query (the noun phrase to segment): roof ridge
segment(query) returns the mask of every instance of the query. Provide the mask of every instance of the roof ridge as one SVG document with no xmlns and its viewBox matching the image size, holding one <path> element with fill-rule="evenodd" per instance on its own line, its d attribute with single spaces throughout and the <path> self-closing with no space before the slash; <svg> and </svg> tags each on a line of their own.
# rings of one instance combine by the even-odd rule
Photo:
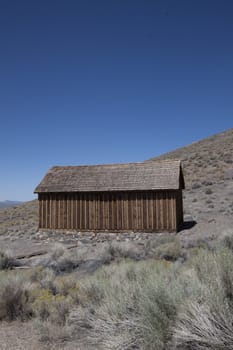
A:
<svg viewBox="0 0 233 350">
<path fill-rule="evenodd" d="M 144 165 L 150 162 L 167 163 L 165 162 L 170 163 L 181 162 L 181 160 L 179 159 L 167 159 L 163 160 L 159 159 L 152 160 L 154 159 L 150 159 L 142 162 L 138 162 L 120 163 L 111 163 L 93 164 L 89 164 L 71 165 L 55 165 L 50 168 L 50 169 L 59 168 L 69 168 L 88 167 L 93 167 L 110 166 L 121 166 L 140 165 Z"/>
</svg>

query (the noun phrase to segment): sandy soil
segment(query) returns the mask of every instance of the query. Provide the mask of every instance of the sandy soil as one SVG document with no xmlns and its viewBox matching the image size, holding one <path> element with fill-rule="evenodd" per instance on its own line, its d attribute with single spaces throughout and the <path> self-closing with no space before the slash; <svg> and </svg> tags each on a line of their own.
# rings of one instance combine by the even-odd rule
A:
<svg viewBox="0 0 233 350">
<path fill-rule="evenodd" d="M 39 336 L 32 322 L 26 322 L 24 323 L 16 321 L 9 323 L 5 322 L 1 322 L 0 329 L 0 350 L 95 350 L 85 347 L 84 345 L 80 345 L 75 342 L 67 342 L 63 344 L 44 344 L 39 341 Z"/>
</svg>

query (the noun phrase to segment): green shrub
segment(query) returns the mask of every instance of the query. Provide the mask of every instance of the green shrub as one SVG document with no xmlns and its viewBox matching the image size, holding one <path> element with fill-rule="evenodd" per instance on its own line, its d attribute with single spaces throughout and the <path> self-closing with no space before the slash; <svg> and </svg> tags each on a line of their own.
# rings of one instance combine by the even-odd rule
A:
<svg viewBox="0 0 233 350">
<path fill-rule="evenodd" d="M 174 261 L 178 259 L 180 257 L 184 258 L 184 252 L 181 245 L 179 238 L 174 236 L 175 235 L 161 235 L 163 236 L 158 236 L 150 240 L 146 243 L 146 251 L 148 256 L 158 259 L 165 259 L 170 261 Z"/>
<path fill-rule="evenodd" d="M 53 295 L 50 290 L 42 290 L 34 290 L 34 301 L 32 304 L 32 309 L 34 317 L 34 322 L 38 331 L 39 331 L 40 339 L 43 342 L 52 342 L 56 343 L 62 341 L 68 340 L 70 337 L 72 328 L 67 326 L 67 319 L 74 302 L 71 297 L 67 297 L 60 295 Z"/>
<path fill-rule="evenodd" d="M 232 270 L 233 260 L 233 253 L 228 249 L 220 248 L 215 251 L 201 249 L 185 264 L 171 263 L 165 260 L 159 261 L 149 261 L 139 262 L 125 261 L 105 267 L 100 270 L 86 281 L 84 281 L 80 291 L 85 290 L 86 303 L 80 304 L 83 310 L 76 313 L 71 322 L 72 326 L 76 327 L 77 334 L 85 334 L 85 340 L 87 344 L 97 345 L 104 349 L 120 349 L 124 350 L 139 349 L 143 350 L 178 349 L 228 349 L 227 337 L 230 345 L 233 320 L 233 274 Z M 215 332 L 215 337 L 211 336 Z"/>
<path fill-rule="evenodd" d="M 34 324 L 35 328 L 39 331 L 39 338 L 41 342 L 46 343 L 49 347 L 46 347 L 46 349 L 50 348 L 50 343 L 51 345 L 55 342 L 56 346 L 51 348 L 55 349 L 54 348 L 58 349 L 62 349 L 64 348 L 59 346 L 59 343 L 63 343 L 66 341 L 70 340 L 72 335 L 72 328 L 68 327 L 65 325 L 62 327 L 59 325 L 48 320 L 47 321 L 43 321 L 37 318 L 34 320 Z"/>
<path fill-rule="evenodd" d="M 56 244 L 51 251 L 47 258 L 42 261 L 41 264 L 45 267 L 52 270 L 56 275 L 59 274 L 71 272 L 77 267 L 78 267 L 80 263 L 79 259 L 77 259 L 77 255 L 73 257 L 70 253 L 64 246 L 60 244 Z"/>
<path fill-rule="evenodd" d="M 192 293 L 191 300 L 185 300 L 178 313 L 173 331 L 173 348 L 185 350 L 193 349 L 202 350 L 217 350 L 233 349 L 233 273 L 232 269 L 233 259 L 233 253 L 228 249 L 220 248 L 213 252 L 201 250 L 197 256 L 188 263 L 196 272 L 201 285 L 200 292 L 196 296 Z"/>
<path fill-rule="evenodd" d="M 32 301 L 33 299 L 32 308 L 34 316 L 38 318 L 43 321 L 47 321 L 49 317 L 51 312 L 50 307 L 50 305 L 53 300 L 53 295 L 49 289 L 34 289 L 31 293 L 30 297 Z"/>
<path fill-rule="evenodd" d="M 221 242 L 223 246 L 226 246 L 224 247 L 228 248 L 233 251 L 233 230 L 226 230 L 228 231 L 224 232 L 223 237 Z"/>
<path fill-rule="evenodd" d="M 73 322 L 76 323 L 77 329 L 85 325 L 87 341 L 93 344 L 99 344 L 101 348 L 108 349 L 131 349 L 134 347 L 140 349 L 163 349 L 170 337 L 169 328 L 174 321 L 178 306 L 183 296 L 182 290 L 180 290 L 178 280 L 172 277 L 177 274 L 177 267 L 165 261 L 149 262 L 142 262 L 134 263 L 129 261 L 111 265 L 107 268 L 102 268 L 92 279 L 91 289 L 95 294 L 95 302 L 89 299 L 88 307 L 86 306 L 84 314 L 80 320 L 80 312 Z M 88 284 L 90 291 L 90 278 Z"/>
<path fill-rule="evenodd" d="M 232 310 L 226 308 L 221 304 L 219 308 L 216 310 L 211 309 L 207 302 L 202 304 L 197 302 L 194 302 L 187 304 L 183 311 L 179 313 L 176 321 L 176 325 L 173 331 L 173 349 L 177 349 L 188 350 L 192 349 L 199 350 L 229 350 L 233 348 L 233 331 L 232 327 L 233 321 Z"/>
<path fill-rule="evenodd" d="M 14 258 L 13 258 L 9 252 L 0 252 L 0 270 L 10 269 L 17 265 L 18 265 L 18 264 Z"/>
<path fill-rule="evenodd" d="M 55 275 L 54 271 L 48 268 L 44 268 L 43 266 L 38 266 L 32 270 L 29 277 L 32 283 L 34 283 L 38 288 L 45 289 L 49 290 L 53 295 L 57 294 L 57 288 L 55 284 L 56 275 Z"/>
<path fill-rule="evenodd" d="M 32 314 L 31 306 L 29 300 L 29 293 L 31 289 L 31 285 L 25 277 L 21 274 L 8 274 L 2 272 L 0 275 L 0 320 L 4 320 L 11 321 L 17 318 L 24 320 L 31 316 Z"/>
<path fill-rule="evenodd" d="M 229 249 L 220 247 L 215 251 L 208 251 L 204 249 L 200 249 L 198 253 L 194 258 L 190 260 L 188 264 L 193 268 L 194 268 L 200 281 L 205 287 L 206 300 L 208 298 L 208 302 L 212 302 L 212 305 L 215 306 L 216 300 L 222 300 L 227 298 L 233 301 L 233 272 L 232 268 L 233 264 L 233 254 Z"/>
<path fill-rule="evenodd" d="M 113 258 L 129 258 L 137 260 L 139 257 L 139 255 L 135 248 L 131 243 L 132 242 L 118 242 L 114 241 L 110 243 L 109 242 L 107 249 L 109 253 L 113 260 Z"/>
<path fill-rule="evenodd" d="M 42 321 L 49 321 L 55 324 L 62 326 L 64 325 L 72 303 L 71 299 L 59 295 L 55 296 L 51 294 L 50 290 L 40 290 L 39 294 L 32 305 L 33 315 Z"/>
<path fill-rule="evenodd" d="M 65 255 L 67 252 L 65 248 L 62 244 L 56 243 L 55 243 L 52 248 L 50 254 L 50 258 L 53 260 L 57 260 L 61 257 Z"/>
<path fill-rule="evenodd" d="M 71 292 L 77 289 L 78 289 L 77 277 L 75 275 L 69 274 L 70 275 L 58 276 L 54 281 L 54 283 L 53 283 L 56 290 L 56 293 L 63 296 L 69 296 Z"/>
</svg>

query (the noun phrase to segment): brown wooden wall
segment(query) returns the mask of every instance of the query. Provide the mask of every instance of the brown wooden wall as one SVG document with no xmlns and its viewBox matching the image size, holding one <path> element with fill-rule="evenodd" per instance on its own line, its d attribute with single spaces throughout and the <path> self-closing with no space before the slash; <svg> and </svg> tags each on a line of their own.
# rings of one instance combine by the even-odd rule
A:
<svg viewBox="0 0 233 350">
<path fill-rule="evenodd" d="M 152 232 L 165 231 L 177 231 L 178 225 L 183 219 L 182 204 L 182 191 L 167 190 L 169 191 L 112 192 L 100 193 L 95 192 L 91 193 L 39 193 L 39 229 L 66 229 L 84 231 L 90 230 L 94 231 L 98 230 L 121 231 L 148 231 Z"/>
<path fill-rule="evenodd" d="M 176 192 L 176 207 L 177 223 L 177 229 L 179 229 L 179 226 L 180 228 L 183 222 L 183 204 L 182 191 L 181 189 L 177 191 Z"/>
</svg>

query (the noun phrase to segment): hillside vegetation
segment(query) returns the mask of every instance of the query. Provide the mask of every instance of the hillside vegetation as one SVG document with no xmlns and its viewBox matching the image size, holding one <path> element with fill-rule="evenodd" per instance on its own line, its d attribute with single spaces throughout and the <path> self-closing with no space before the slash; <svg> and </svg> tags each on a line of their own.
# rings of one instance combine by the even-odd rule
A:
<svg viewBox="0 0 233 350">
<path fill-rule="evenodd" d="M 164 159 L 178 159 L 182 160 L 182 164 L 184 171 L 185 180 L 187 189 L 193 188 L 197 185 L 204 185 L 208 182 L 216 183 L 216 182 L 233 179 L 233 128 L 226 131 L 212 136 L 203 140 L 191 144 L 185 147 L 180 148 L 174 151 L 167 153 L 155 158 L 151 160 Z"/>
<path fill-rule="evenodd" d="M 37 199 L 32 201 L 26 202 L 20 205 L 14 206 L 7 208 L 0 209 L 0 235 L 6 234 L 10 236 L 17 236 L 21 235 L 25 236 L 30 235 L 36 231 L 38 227 L 38 203 Z"/>
</svg>

